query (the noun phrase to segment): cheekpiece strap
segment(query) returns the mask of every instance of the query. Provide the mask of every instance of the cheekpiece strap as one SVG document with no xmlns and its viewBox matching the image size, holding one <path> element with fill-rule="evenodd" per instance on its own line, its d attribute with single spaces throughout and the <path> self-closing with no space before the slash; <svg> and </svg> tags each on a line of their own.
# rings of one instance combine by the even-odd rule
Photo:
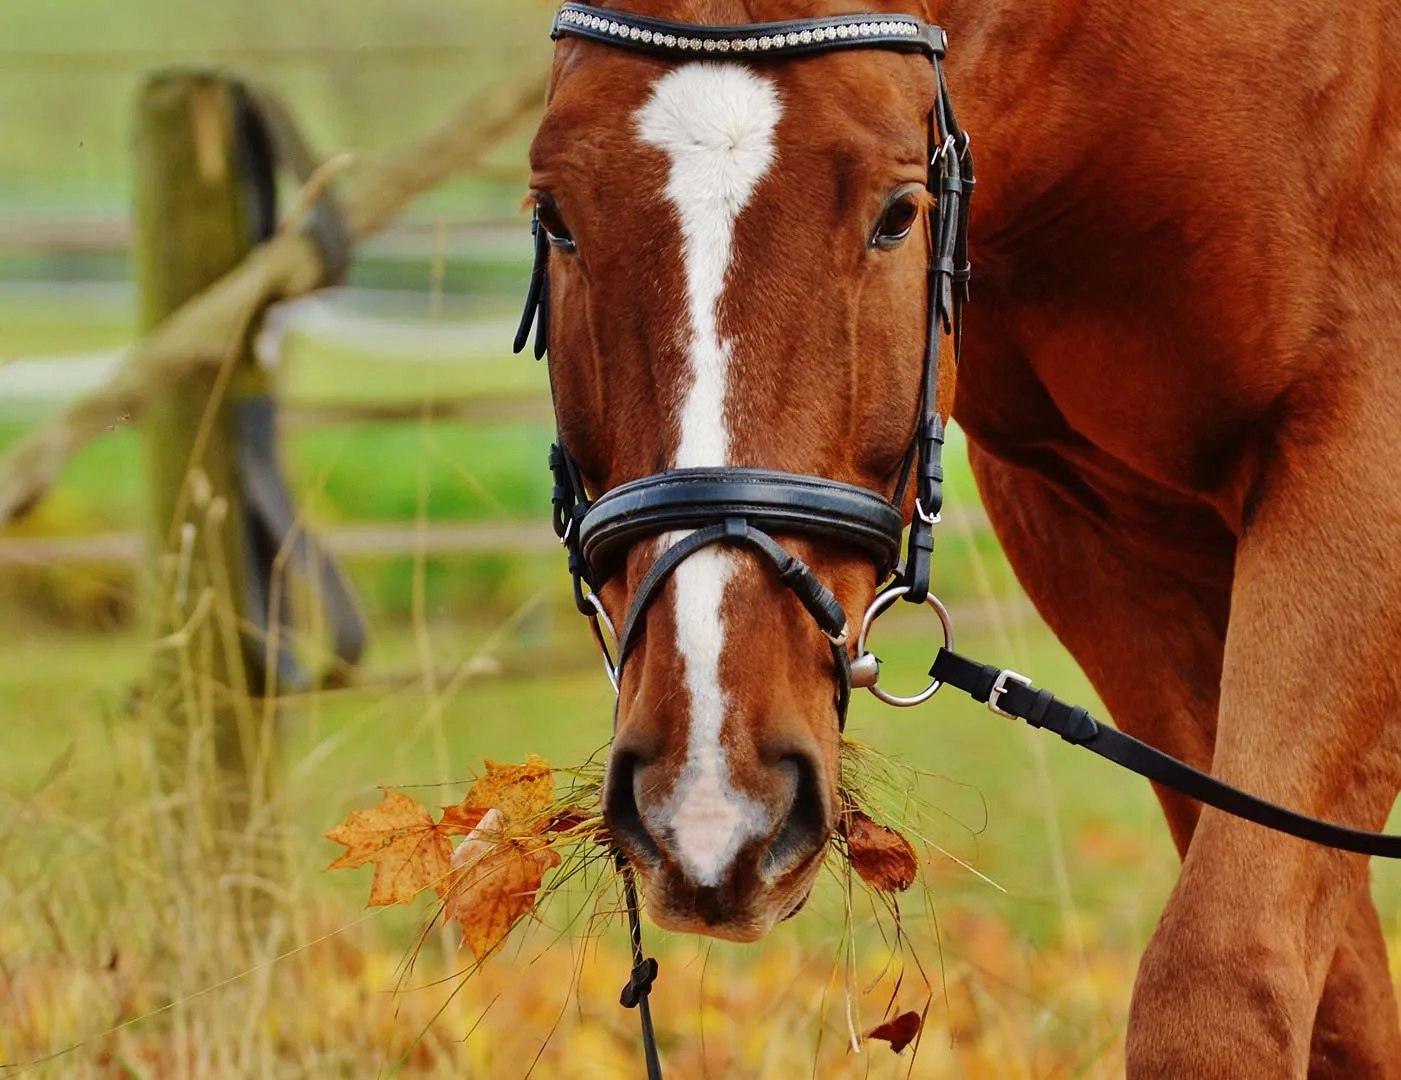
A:
<svg viewBox="0 0 1401 1080">
<path fill-rule="evenodd" d="M 578 467 L 562 445 L 562 440 L 550 446 L 549 465 L 553 480 L 552 495 L 553 529 L 567 552 L 569 571 L 573 581 L 576 608 L 583 614 L 593 616 L 594 610 L 583 589 L 586 584 L 591 591 L 598 586 L 583 553 L 580 538 L 580 523 L 590 508 Z"/>
</svg>

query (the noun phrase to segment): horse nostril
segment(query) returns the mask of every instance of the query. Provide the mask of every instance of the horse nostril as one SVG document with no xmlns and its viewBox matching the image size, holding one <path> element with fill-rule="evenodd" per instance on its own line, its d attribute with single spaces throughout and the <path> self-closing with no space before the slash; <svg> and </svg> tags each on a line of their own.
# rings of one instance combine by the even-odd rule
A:
<svg viewBox="0 0 1401 1080">
<path fill-rule="evenodd" d="M 656 864 L 661 861 L 661 854 L 654 839 L 645 827 L 636 799 L 636 780 L 640 759 L 636 754 L 621 753 L 615 755 L 609 764 L 604 801 L 604 818 L 609 830 L 614 838 L 626 847 L 628 853 Z"/>
<path fill-rule="evenodd" d="M 783 825 L 761 859 L 760 872 L 765 879 L 772 881 L 805 859 L 826 842 L 828 831 L 828 819 L 816 769 L 808 756 L 790 755 L 782 758 L 778 768 L 793 777 L 793 800 Z"/>
</svg>

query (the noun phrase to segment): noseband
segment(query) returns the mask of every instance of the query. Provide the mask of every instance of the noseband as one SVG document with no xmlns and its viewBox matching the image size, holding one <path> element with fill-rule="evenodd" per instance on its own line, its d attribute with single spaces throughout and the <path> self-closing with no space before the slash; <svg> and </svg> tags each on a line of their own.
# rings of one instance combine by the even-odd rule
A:
<svg viewBox="0 0 1401 1080">
<path fill-rule="evenodd" d="M 958 355 L 970 269 L 967 250 L 968 205 L 974 182 L 968 136 L 957 126 L 943 72 L 946 37 L 941 29 L 905 15 L 856 15 L 732 26 L 680 23 L 568 2 L 555 17 L 551 39 L 574 37 L 676 61 L 706 60 L 760 65 L 816 54 L 860 48 L 924 54 L 934 66 L 936 91 L 929 118 L 929 191 L 936 196 L 929 267 L 926 350 L 914 437 L 891 495 L 823 478 L 771 469 L 716 467 L 665 471 L 628 482 L 591 499 L 576 463 L 560 438 L 551 450 L 555 531 L 567 550 L 577 608 L 590 619 L 616 690 L 626 661 L 644 632 L 647 610 L 677 566 L 694 553 L 712 545 L 740 546 L 764 558 L 798 598 L 830 642 L 837 682 L 836 704 L 839 726 L 843 726 L 853 680 L 848 619 L 832 591 L 805 564 L 776 541 L 770 532 L 795 535 L 857 551 L 872 561 L 877 578 L 917 605 L 928 599 L 934 530 L 942 503 L 944 425 L 935 401 L 940 337 L 951 334 Z M 612 630 L 596 591 L 617 572 L 623 555 L 638 541 L 673 531 L 688 534 L 661 554 L 639 585 L 611 656 L 600 623 Z M 537 360 L 549 345 L 549 240 L 537 216 L 533 220 L 535 266 L 514 350 L 525 348 L 534 324 Z M 915 486 L 915 515 L 901 561 L 904 499 L 911 483 Z M 875 683 L 868 664 L 856 681 L 862 686 Z"/>
</svg>

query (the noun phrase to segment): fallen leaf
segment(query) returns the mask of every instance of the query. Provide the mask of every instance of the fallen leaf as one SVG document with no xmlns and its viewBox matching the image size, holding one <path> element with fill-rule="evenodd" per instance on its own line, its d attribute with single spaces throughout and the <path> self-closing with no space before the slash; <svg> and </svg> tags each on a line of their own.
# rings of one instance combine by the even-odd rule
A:
<svg viewBox="0 0 1401 1080">
<path fill-rule="evenodd" d="M 553 770 L 545 759 L 533 754 L 528 756 L 525 765 L 504 764 L 486 760 L 486 773 L 476 781 L 461 805 L 461 809 L 497 810 L 502 814 L 502 829 L 508 833 L 541 832 L 554 802 Z"/>
<path fill-rule="evenodd" d="M 860 810 L 849 808 L 843 815 L 847 853 L 853 867 L 862 878 L 875 889 L 888 892 L 904 891 L 910 887 L 915 879 L 918 867 L 915 851 L 906 838 L 894 829 L 878 824 Z"/>
<path fill-rule="evenodd" d="M 503 836 L 504 815 L 494 808 L 486 812 L 477 827 L 451 856 L 458 873 L 444 900 L 445 919 L 459 921 L 463 932 L 463 942 L 479 960 L 499 945 L 520 919 L 533 910 L 545 874 L 561 862 L 559 855 L 538 838 L 508 838 Z"/>
<path fill-rule="evenodd" d="M 375 871 L 367 907 L 411 903 L 422 889 L 444 889 L 451 870 L 452 847 L 447 833 L 435 823 L 429 810 L 412 798 L 385 787 L 381 803 L 369 809 L 352 811 L 341 824 L 323 835 L 349 849 L 329 865 L 327 869 L 354 868 L 373 862 Z"/>
<path fill-rule="evenodd" d="M 894 1052 L 899 1053 L 919 1035 L 922 1025 L 922 1017 L 920 1013 L 909 1011 L 883 1023 L 866 1033 L 866 1039 L 886 1041 Z"/>
<path fill-rule="evenodd" d="M 467 836 L 478 826 L 488 809 L 469 805 L 464 803 L 449 807 L 444 807 L 442 817 L 439 822 L 439 829 L 447 835 L 454 836 Z"/>
</svg>

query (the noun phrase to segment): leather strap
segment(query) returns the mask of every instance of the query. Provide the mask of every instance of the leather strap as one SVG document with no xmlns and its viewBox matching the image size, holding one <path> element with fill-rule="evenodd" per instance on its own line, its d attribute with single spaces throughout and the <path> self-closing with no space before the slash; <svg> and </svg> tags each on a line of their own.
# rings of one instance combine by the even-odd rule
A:
<svg viewBox="0 0 1401 1080">
<path fill-rule="evenodd" d="M 1352 828 L 1305 815 L 1259 798 L 1199 770 L 1115 728 L 1100 723 L 1082 707 L 1069 705 L 1015 673 L 975 661 L 942 648 L 929 672 L 936 680 L 963 691 L 998 712 L 1056 733 L 1066 741 L 1086 749 L 1141 776 L 1225 812 L 1273 830 L 1328 847 L 1387 859 L 1401 859 L 1401 835 L 1385 834 Z"/>
<path fill-rule="evenodd" d="M 518 354 L 526 347 L 533 324 L 536 330 L 533 354 L 536 360 L 543 358 L 547 352 L 549 337 L 549 240 L 547 232 L 540 223 L 537 210 L 532 215 L 531 228 L 533 239 L 533 262 L 524 310 L 513 344 L 513 352 Z"/>
<path fill-rule="evenodd" d="M 780 58 L 858 48 L 873 48 L 924 53 L 932 58 L 943 58 L 946 47 L 945 32 L 912 16 L 889 14 L 848 15 L 762 23 L 736 24 L 696 24 L 666 20 L 578 3 L 565 3 L 556 16 L 550 33 L 553 40 L 568 36 L 582 38 L 674 60 L 693 60 L 700 56 L 749 59 Z"/>
<path fill-rule="evenodd" d="M 320 164 L 305 137 L 281 99 L 266 89 L 255 87 L 241 80 L 233 80 L 232 87 L 238 104 L 241 152 L 247 155 L 250 174 L 254 176 L 264 211 L 255 226 L 257 241 L 273 236 L 278 224 L 276 214 L 276 168 L 283 167 L 300 184 L 307 184 Z M 314 243 L 322 265 L 325 284 L 335 284 L 343 280 L 351 264 L 352 242 L 345 216 L 330 184 L 321 189 L 305 216 L 300 228 Z"/>
<path fill-rule="evenodd" d="M 230 404 L 230 419 L 236 444 L 236 467 L 245 498 L 245 588 L 251 624 L 266 634 L 274 617 L 287 618 L 290 598 L 284 596 L 282 613 L 269 611 L 269 600 L 284 557 L 315 587 L 331 637 L 336 666 L 324 676 L 334 683 L 344 682 L 363 654 L 366 643 L 365 623 L 350 587 L 329 554 L 305 528 L 284 480 L 278 454 L 276 401 L 265 393 L 240 398 Z M 279 226 L 277 171 L 284 170 L 304 185 L 320 165 L 290 113 L 276 95 L 236 78 L 229 82 L 235 103 L 236 143 L 241 175 L 247 176 L 252 189 L 251 240 L 256 243 L 269 239 Z M 327 284 L 342 280 L 351 262 L 352 244 L 345 218 L 329 185 L 321 190 L 299 226 L 315 244 Z M 262 641 L 249 647 L 247 656 L 260 688 L 268 686 L 267 660 L 276 664 L 277 684 L 285 689 L 304 688 L 313 682 L 299 664 L 284 633 L 276 658 L 268 658 Z"/>
<path fill-rule="evenodd" d="M 898 557 L 904 521 L 899 510 L 884 497 L 863 488 L 818 477 L 764 469 L 724 467 L 672 470 L 620 485 L 599 498 L 580 520 L 580 540 L 585 561 L 599 575 L 612 559 L 643 538 L 665 532 L 703 527 L 733 517 L 743 517 L 755 529 L 817 537 L 866 552 L 877 566 L 877 577 L 884 580 Z"/>
<path fill-rule="evenodd" d="M 660 969 L 656 959 L 645 956 L 642 943 L 640 916 L 640 908 L 631 869 L 619 852 L 615 857 L 615 864 L 623 882 L 633 964 L 631 975 L 620 995 L 620 1002 L 625 1008 L 638 1008 L 643 1035 L 644 1056 L 648 1080 L 662 1080 L 662 1073 L 650 1007 L 649 996 Z"/>
<path fill-rule="evenodd" d="M 282 560 L 286 557 L 316 589 L 338 667 L 328 674 L 334 682 L 342 682 L 360 661 L 368 640 L 364 620 L 351 588 L 332 557 L 305 527 L 283 478 L 278 455 L 276 401 L 269 395 L 241 399 L 232 405 L 231 419 L 236 438 L 236 465 L 246 504 L 247 549 L 244 568 L 251 622 L 264 630 L 271 630 L 269 600 Z M 278 652 L 279 685 L 289 689 L 309 685 L 284 635 Z M 264 650 L 254 650 L 261 671 Z M 284 610 L 291 599 L 284 595 Z"/>
<path fill-rule="evenodd" d="M 717 544 L 742 545 L 766 557 L 773 566 L 780 582 L 792 590 L 829 640 L 832 652 L 837 690 L 835 701 L 839 730 L 843 730 L 851 688 L 850 658 L 845 642 L 850 631 L 844 611 L 834 595 L 802 560 L 790 554 L 771 537 L 742 518 L 733 517 L 693 532 L 668 548 L 650 567 L 636 590 L 619 638 L 614 677 L 620 682 L 625 663 L 645 631 L 647 613 L 666 582 L 682 562 L 703 548 Z"/>
</svg>

